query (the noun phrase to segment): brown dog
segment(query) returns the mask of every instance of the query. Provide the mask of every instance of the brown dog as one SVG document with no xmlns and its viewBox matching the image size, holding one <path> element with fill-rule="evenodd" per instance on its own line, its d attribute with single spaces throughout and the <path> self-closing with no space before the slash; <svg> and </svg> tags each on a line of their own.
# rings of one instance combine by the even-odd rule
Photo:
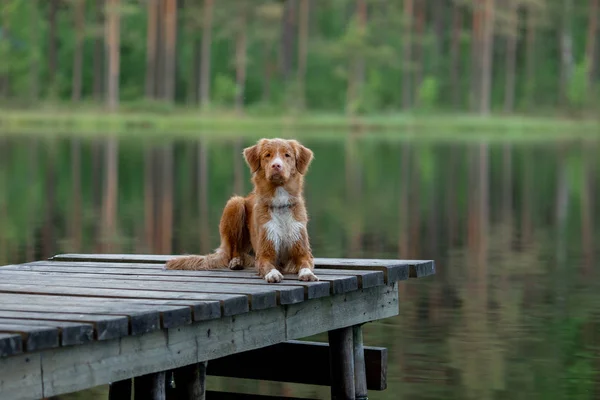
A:
<svg viewBox="0 0 600 400">
<path fill-rule="evenodd" d="M 166 269 L 189 270 L 207 270 L 227 267 L 237 269 L 256 267 L 260 276 L 268 282 L 279 282 L 284 278 L 281 272 L 297 274 L 300 281 L 314 281 L 318 280 L 314 273 L 314 263 L 306 227 L 308 220 L 303 195 L 304 176 L 313 158 L 313 152 L 295 140 L 271 139 L 262 139 L 254 146 L 244 149 L 243 154 L 252 172 L 253 191 L 245 198 L 237 196 L 232 197 L 225 206 L 219 226 L 221 241 L 220 247 L 213 253 L 205 256 L 186 256 L 173 259 L 166 264 Z"/>
</svg>

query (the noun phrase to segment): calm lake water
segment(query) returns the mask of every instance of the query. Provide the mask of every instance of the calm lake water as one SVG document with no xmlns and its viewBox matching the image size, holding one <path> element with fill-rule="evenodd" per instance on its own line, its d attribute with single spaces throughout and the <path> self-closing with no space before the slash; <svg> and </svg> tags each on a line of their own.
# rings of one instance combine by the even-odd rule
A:
<svg viewBox="0 0 600 400">
<path fill-rule="evenodd" d="M 600 399 L 600 299 L 598 223 L 600 219 L 600 140 L 568 140 L 545 142 L 410 141 L 372 138 L 368 135 L 328 135 L 326 139 L 301 139 L 316 155 L 306 179 L 306 198 L 310 217 L 309 232 L 316 257 L 435 259 L 437 275 L 400 284 L 400 316 L 364 326 L 367 345 L 389 348 L 388 390 L 368 393 L 374 399 Z M 120 140 L 105 138 L 75 139 L 0 135 L 0 265 L 36 260 L 62 252 L 118 252 L 161 253 L 206 252 L 218 245 L 218 224 L 222 208 L 230 195 L 250 191 L 250 175 L 240 153 L 256 139 L 228 139 L 148 140 L 142 136 Z M 264 394 L 329 398 L 328 388 L 274 383 L 209 378 L 209 387 Z M 106 387 L 59 398 L 106 398 Z"/>
</svg>

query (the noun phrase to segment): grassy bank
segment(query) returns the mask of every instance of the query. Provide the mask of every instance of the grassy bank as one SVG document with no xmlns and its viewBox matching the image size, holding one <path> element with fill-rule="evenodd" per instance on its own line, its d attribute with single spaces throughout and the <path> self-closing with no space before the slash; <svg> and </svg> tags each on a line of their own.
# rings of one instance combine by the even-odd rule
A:
<svg viewBox="0 0 600 400">
<path fill-rule="evenodd" d="M 272 116 L 248 115 L 241 116 L 234 113 L 222 112 L 206 114 L 187 110 L 177 110 L 167 113 L 133 112 L 107 113 L 100 110 L 84 110 L 72 111 L 61 109 L 28 111 L 0 110 L 0 134 L 73 134 L 93 136 L 107 134 L 134 135 L 132 134 L 183 136 L 208 135 L 227 136 L 231 135 L 264 136 L 336 136 L 350 132 L 397 137 L 417 136 L 431 138 L 457 137 L 468 138 L 488 137 L 493 138 L 537 138 L 584 137 L 600 135 L 600 121 L 592 119 L 547 118 L 519 116 L 495 116 L 483 117 L 472 115 L 430 114 L 393 114 L 350 118 L 343 115 L 312 114 Z"/>
</svg>

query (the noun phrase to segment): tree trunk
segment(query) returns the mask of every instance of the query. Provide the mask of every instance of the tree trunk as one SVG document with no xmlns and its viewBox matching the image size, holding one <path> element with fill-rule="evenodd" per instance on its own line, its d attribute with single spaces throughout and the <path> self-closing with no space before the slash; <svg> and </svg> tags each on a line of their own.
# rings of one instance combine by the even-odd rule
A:
<svg viewBox="0 0 600 400">
<path fill-rule="evenodd" d="M 157 34 L 156 39 L 155 77 L 155 97 L 158 99 L 163 99 L 165 92 L 165 24 L 166 4 L 166 0 L 158 0 L 157 26 L 156 29 Z"/>
<path fill-rule="evenodd" d="M 418 94 L 424 75 L 424 50 L 425 36 L 426 4 L 426 0 L 417 1 L 416 14 L 415 37 L 416 40 L 414 53 L 415 59 L 415 73 L 414 78 L 415 86 L 415 90 Z"/>
<path fill-rule="evenodd" d="M 281 67 L 283 78 L 285 83 L 288 83 L 292 71 L 293 61 L 294 28 L 296 9 L 296 4 L 297 0 L 284 0 L 284 11 L 282 17 L 282 36 L 280 58 Z"/>
<path fill-rule="evenodd" d="M 205 253 L 209 251 L 211 247 L 210 235 L 209 212 L 208 188 L 209 184 L 209 170 L 208 172 L 209 163 L 208 159 L 209 155 L 208 142 L 205 140 L 201 140 L 198 144 L 198 184 L 199 192 L 198 196 L 200 235 L 200 252 Z"/>
<path fill-rule="evenodd" d="M 411 107 L 412 97 L 411 93 L 412 91 L 412 79 L 411 75 L 412 67 L 412 36 L 413 14 L 413 0 L 404 0 L 404 16 L 405 20 L 404 23 L 403 48 L 403 68 L 402 91 L 402 105 L 403 109 L 408 109 Z"/>
<path fill-rule="evenodd" d="M 76 252 L 80 252 L 84 250 L 81 248 L 82 242 L 82 196 L 81 173 L 81 143 L 79 139 L 71 139 L 71 165 L 72 193 L 71 198 L 72 202 L 72 206 L 69 212 L 71 217 L 70 230 L 69 234 L 71 241 L 71 251 Z"/>
<path fill-rule="evenodd" d="M 49 86 L 52 88 L 55 83 L 55 79 L 57 70 L 57 22 L 58 4 L 58 0 L 50 0 L 49 9 L 49 40 L 48 75 L 49 73 L 48 82 Z"/>
<path fill-rule="evenodd" d="M 146 67 L 145 90 L 145 95 L 147 99 L 155 98 L 156 93 L 156 89 L 155 85 L 156 81 L 156 66 L 157 36 L 158 4 L 158 0 L 149 0 L 147 6 L 147 27 L 146 50 Z"/>
<path fill-rule="evenodd" d="M 162 154 L 162 160 L 161 179 L 162 183 L 161 192 L 161 227 L 160 231 L 161 235 L 160 240 L 160 252 L 163 254 L 171 254 L 172 251 L 171 244 L 172 246 L 173 214 L 173 149 L 172 144 L 163 145 Z"/>
<path fill-rule="evenodd" d="M 82 95 L 82 86 L 84 41 L 85 11 L 85 0 L 78 0 L 74 5 L 75 9 L 75 43 L 73 67 L 72 86 L 72 102 L 80 102 Z"/>
<path fill-rule="evenodd" d="M 265 44 L 263 51 L 263 58 L 264 74 L 263 78 L 262 99 L 263 103 L 267 103 L 270 101 L 271 89 L 271 81 L 274 69 L 275 71 L 274 63 L 272 60 L 272 46 Z"/>
<path fill-rule="evenodd" d="M 480 105 L 479 112 L 483 115 L 488 115 L 491 110 L 491 97 L 493 73 L 492 74 L 493 64 L 494 27 L 495 0 L 483 0 L 484 7 L 483 12 L 482 64 L 481 77 L 481 86 Z"/>
<path fill-rule="evenodd" d="M 202 44 L 201 55 L 199 91 L 200 95 L 200 106 L 205 107 L 209 106 L 210 100 L 210 75 L 211 55 L 212 33 L 212 28 L 213 0 L 204 0 L 203 19 Z"/>
<path fill-rule="evenodd" d="M 518 5 L 515 0 L 508 0 L 508 23 L 510 27 L 506 41 L 506 67 L 504 110 L 507 114 L 514 110 L 515 84 L 516 66 L 516 53 L 519 24 L 517 9 Z"/>
<path fill-rule="evenodd" d="M 0 30 L 0 57 L 5 58 L 3 59 L 9 58 L 11 45 L 10 40 L 10 20 L 9 9 L 5 4 L 3 8 L 0 12 L 0 22 L 2 30 Z M 9 71 L 10 67 L 9 63 L 4 63 L 0 64 L 0 98 L 9 98 L 9 89 L 10 75 Z"/>
<path fill-rule="evenodd" d="M 305 108 L 306 99 L 305 82 L 306 73 L 307 51 L 308 37 L 309 23 L 308 25 L 309 17 L 309 12 L 310 0 L 299 0 L 300 2 L 298 48 L 298 78 L 297 76 L 299 94 L 298 92 L 298 106 L 301 110 Z"/>
<path fill-rule="evenodd" d="M 573 5 L 573 0 L 564 0 L 563 4 L 562 21 L 560 33 L 560 72 L 559 99 L 562 106 L 568 104 L 568 89 L 574 68 L 573 45 L 572 25 Z M 528 66 L 527 72 L 530 73 L 529 68 L 533 69 L 533 66 Z"/>
<path fill-rule="evenodd" d="M 155 214 L 156 192 L 154 176 L 154 156 L 152 146 L 147 145 L 144 150 L 144 238 L 145 248 L 146 252 L 150 252 L 154 251 L 155 221 Z"/>
<path fill-rule="evenodd" d="M 115 242 L 117 230 L 118 182 L 118 171 L 119 167 L 118 162 L 118 143 L 116 138 L 111 138 L 106 141 L 105 164 L 104 168 L 105 172 L 103 194 L 102 217 L 102 242 L 104 243 L 103 252 L 111 252 L 116 250 Z M 107 20 L 114 18 L 112 10 L 108 10 Z M 115 0 L 108 0 L 109 3 Z"/>
<path fill-rule="evenodd" d="M 105 63 L 104 58 L 104 53 L 103 36 L 97 33 L 94 43 L 93 61 L 94 67 L 93 90 L 93 96 L 96 102 L 102 101 L 104 82 L 104 74 L 105 72 L 104 67 Z M 105 0 L 97 0 L 95 3 L 95 22 L 98 27 L 104 26 L 104 10 Z"/>
<path fill-rule="evenodd" d="M 177 23 L 177 4 L 176 0 L 166 0 L 165 4 L 164 25 L 165 50 L 164 57 L 164 85 L 165 83 L 164 99 L 169 102 L 173 102 L 175 99 L 176 63 L 176 53 Z"/>
<path fill-rule="evenodd" d="M 30 16 L 30 22 L 31 26 L 30 31 L 30 37 L 31 43 L 36 43 L 30 54 L 30 92 L 29 96 L 31 102 L 36 102 L 39 97 L 39 60 L 40 58 L 38 53 L 39 49 L 39 31 L 40 20 L 39 19 L 39 13 L 38 9 L 39 5 L 38 0 L 30 0 L 31 11 Z"/>
<path fill-rule="evenodd" d="M 235 107 L 237 112 L 240 113 L 243 111 L 246 79 L 246 46 L 247 36 L 246 27 L 247 11 L 245 8 L 246 4 L 240 5 L 238 20 L 238 29 L 236 41 L 236 52 L 235 56 L 236 70 L 236 86 Z"/>
<path fill-rule="evenodd" d="M 587 77 L 588 75 L 588 83 L 587 87 L 589 96 L 593 96 L 594 86 L 594 77 L 596 54 L 596 40 L 598 33 L 598 0 L 590 0 L 590 6 L 588 32 L 586 46 L 586 60 L 588 63 Z"/>
<path fill-rule="evenodd" d="M 536 11 L 534 5 L 529 5 L 527 12 L 527 22 L 526 45 L 526 53 L 525 57 L 526 71 L 526 82 L 525 99 L 528 109 L 532 104 L 534 99 L 535 77 L 535 53 L 536 31 Z"/>
<path fill-rule="evenodd" d="M 355 105 L 361 94 L 364 78 L 364 65 L 365 63 L 363 54 L 353 54 L 350 58 L 347 88 L 346 111 L 349 114 L 354 114 L 355 110 Z M 359 30 L 364 32 L 366 29 L 367 13 L 367 6 L 365 0 L 357 0 L 355 13 Z"/>
<path fill-rule="evenodd" d="M 445 15 L 449 13 L 448 1 L 442 0 L 434 3 L 432 7 L 434 30 L 435 35 L 432 56 L 432 72 L 435 77 L 439 77 L 442 73 L 441 66 L 441 60 L 444 53 L 444 43 Z"/>
<path fill-rule="evenodd" d="M 473 15 L 472 39 L 471 54 L 471 91 L 470 102 L 472 110 L 478 110 L 480 101 L 480 92 L 482 61 L 482 16 L 480 0 L 475 0 L 474 4 Z"/>
<path fill-rule="evenodd" d="M 47 154 L 46 166 L 44 166 L 45 174 L 44 216 L 44 220 L 42 228 L 42 258 L 47 259 L 56 253 L 56 223 L 55 219 L 56 205 L 56 196 L 57 168 L 57 152 L 56 145 L 50 143 L 46 143 L 45 153 Z"/>
<path fill-rule="evenodd" d="M 463 11 L 461 6 L 455 3 L 453 6 L 452 28 L 451 49 L 451 80 L 452 104 L 456 109 L 460 108 L 460 84 L 461 48 L 460 37 L 462 29 L 463 19 Z"/>
<path fill-rule="evenodd" d="M 196 104 L 199 100 L 199 90 L 201 54 L 201 38 L 195 38 L 192 43 L 192 68 L 190 69 L 188 82 L 186 94 L 187 98 L 187 103 L 190 105 Z M 189 37 L 193 36 L 192 32 L 188 32 Z"/>
<path fill-rule="evenodd" d="M 105 27 L 107 62 L 107 90 L 106 105 L 110 111 L 116 111 L 119 104 L 119 87 L 120 65 L 120 0 L 107 0 L 107 14 Z"/>
</svg>

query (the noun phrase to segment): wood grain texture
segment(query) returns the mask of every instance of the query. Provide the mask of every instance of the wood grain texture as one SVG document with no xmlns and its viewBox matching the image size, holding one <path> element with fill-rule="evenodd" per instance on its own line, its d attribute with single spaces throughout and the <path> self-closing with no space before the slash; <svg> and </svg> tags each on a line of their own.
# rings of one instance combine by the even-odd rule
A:
<svg viewBox="0 0 600 400">
<path fill-rule="evenodd" d="M 277 288 L 281 286 L 304 286 L 308 299 L 322 297 L 330 293 L 335 294 L 355 290 L 360 286 L 364 275 L 365 289 L 379 284 L 383 285 L 383 272 L 375 271 L 360 271 L 355 274 L 350 271 L 320 270 L 318 275 L 321 282 L 305 282 L 299 281 L 297 276 L 292 274 L 284 274 L 284 281 L 275 285 L 266 282 L 252 269 L 237 271 L 225 269 L 206 271 L 194 271 L 164 270 L 162 266 L 158 264 L 87 262 L 40 261 L 21 265 L 4 267 L 0 272 L 17 271 L 21 273 L 25 271 L 65 273 L 83 273 L 101 275 L 111 275 L 128 276 L 128 279 L 140 279 L 144 278 L 156 280 L 180 281 L 181 278 L 188 278 L 188 281 L 209 282 L 218 282 L 232 284 L 268 285 L 272 288 Z M 330 292 L 325 290 L 326 282 L 330 283 L 331 288 Z"/>
<path fill-rule="evenodd" d="M 260 288 L 243 285 L 210 284 L 134 281 L 125 282 L 107 279 L 96 281 L 80 279 L 54 278 L 45 277 L 38 282 L 25 278 L 10 278 L 8 273 L 0 273 L 7 283 L 0 283 L 0 292 L 7 292 L 16 290 L 20 292 L 62 294 L 85 296 L 89 294 L 94 296 L 119 297 L 202 300 L 213 292 L 240 295 L 247 295 L 251 309 L 263 309 L 277 306 L 278 291 L 270 288 Z M 288 289 L 281 289 L 283 299 L 284 293 L 289 295 L 285 299 L 294 299 L 299 298 L 301 302 L 304 297 L 304 289 L 299 287 Z M 291 304 L 299 301 L 289 301 L 282 304 Z M 43 286 L 39 286 L 39 282 L 43 282 Z"/>
<path fill-rule="evenodd" d="M 94 337 L 94 330 L 93 325 L 77 322 L 59 321 L 32 319 L 28 319 L 26 315 L 8 317 L 10 318 L 3 317 L 0 311 L 0 325 L 5 324 L 16 324 L 24 326 L 30 326 L 53 327 L 59 330 L 60 345 L 65 346 L 81 344 L 91 341 Z"/>
<path fill-rule="evenodd" d="M 5 322 L 0 322 L 0 333 L 18 334 L 21 336 L 23 345 L 23 350 L 30 352 L 51 348 L 59 346 L 59 340 L 60 332 L 58 328 L 48 325 L 46 326 L 42 325 L 36 326 Z"/>
<path fill-rule="evenodd" d="M 315 268 L 340 269 L 345 269 L 376 270 L 383 271 L 385 275 L 385 282 L 390 283 L 411 278 L 417 278 L 435 274 L 435 264 L 433 260 L 411 260 L 365 259 L 347 259 L 325 258 L 315 258 Z M 49 259 L 56 261 L 98 261 L 118 263 L 126 263 L 137 262 L 153 264 L 163 264 L 177 255 L 113 254 L 59 254 Z"/>
<path fill-rule="evenodd" d="M 46 287 L 33 285 L 19 284 L 10 284 L 0 283 L 0 294 L 71 296 L 78 297 L 83 301 L 87 298 L 95 298 L 97 302 L 102 302 L 110 300 L 121 299 L 128 300 L 133 299 L 156 300 L 181 300 L 196 301 L 213 300 L 222 296 L 218 294 L 188 293 L 150 291 L 140 290 L 125 290 L 98 288 L 92 289 L 88 288 L 66 287 Z M 243 295 L 232 295 L 221 301 L 223 315 L 234 315 L 248 310 L 248 297 Z M 267 299 L 272 302 L 275 299 Z M 158 309 L 160 307 L 155 307 L 154 310 Z"/>
<path fill-rule="evenodd" d="M 213 360 L 208 363 L 207 375 L 226 377 L 306 384 L 327 386 L 331 384 L 330 375 L 329 344 L 321 342 L 292 340 L 271 346 L 236 354 Z M 387 349 L 382 347 L 364 346 L 364 365 L 368 364 L 365 376 L 366 389 L 381 391 L 386 389 Z M 289 360 L 310 360 L 310 369 L 300 362 L 289 362 Z M 285 363 L 285 368 L 280 367 Z"/>
<path fill-rule="evenodd" d="M 0 333 L 0 357 L 18 354 L 23 351 L 23 347 L 22 338 L 20 334 L 10 333 Z"/>
<path fill-rule="evenodd" d="M 43 368 L 44 391 L 40 397 L 47 397 L 80 390 L 129 378 L 177 368 L 199 362 L 220 358 L 234 353 L 255 349 L 343 327 L 398 315 L 398 292 L 396 286 L 381 286 L 340 295 L 306 301 L 296 304 L 256 311 L 229 317 L 195 323 L 136 336 L 128 336 L 114 340 L 46 350 L 41 353 L 40 364 L 32 365 L 30 370 L 21 371 L 24 375 L 38 373 Z M 39 381 L 23 380 L 19 389 L 21 393 L 31 393 L 38 389 Z M 19 360 L 20 355 L 7 357 L 0 360 Z M 0 364 L 4 368 L 10 368 L 9 364 Z"/>
<path fill-rule="evenodd" d="M 275 286 L 261 279 L 258 275 L 252 276 L 231 271 L 227 272 L 201 271 L 164 271 L 160 269 L 153 269 L 149 271 L 141 271 L 137 269 L 87 267 L 73 267 L 72 262 L 70 267 L 42 266 L 19 266 L 4 268 L 0 271 L 8 280 L 10 276 L 25 277 L 36 276 L 36 279 L 44 279 L 44 277 L 59 278 L 69 277 L 90 280 L 97 280 L 116 279 L 123 281 L 170 282 L 197 283 L 216 283 L 232 285 L 246 285 L 263 287 L 268 286 L 281 294 L 281 288 L 288 292 L 283 295 L 291 295 L 289 302 L 298 302 L 297 295 L 303 291 L 306 299 L 329 296 L 330 292 L 328 282 L 336 277 L 319 282 L 303 282 L 296 279 L 284 281 Z M 341 279 L 346 279 L 342 275 Z M 296 289 L 291 291 L 291 287 Z"/>
</svg>

